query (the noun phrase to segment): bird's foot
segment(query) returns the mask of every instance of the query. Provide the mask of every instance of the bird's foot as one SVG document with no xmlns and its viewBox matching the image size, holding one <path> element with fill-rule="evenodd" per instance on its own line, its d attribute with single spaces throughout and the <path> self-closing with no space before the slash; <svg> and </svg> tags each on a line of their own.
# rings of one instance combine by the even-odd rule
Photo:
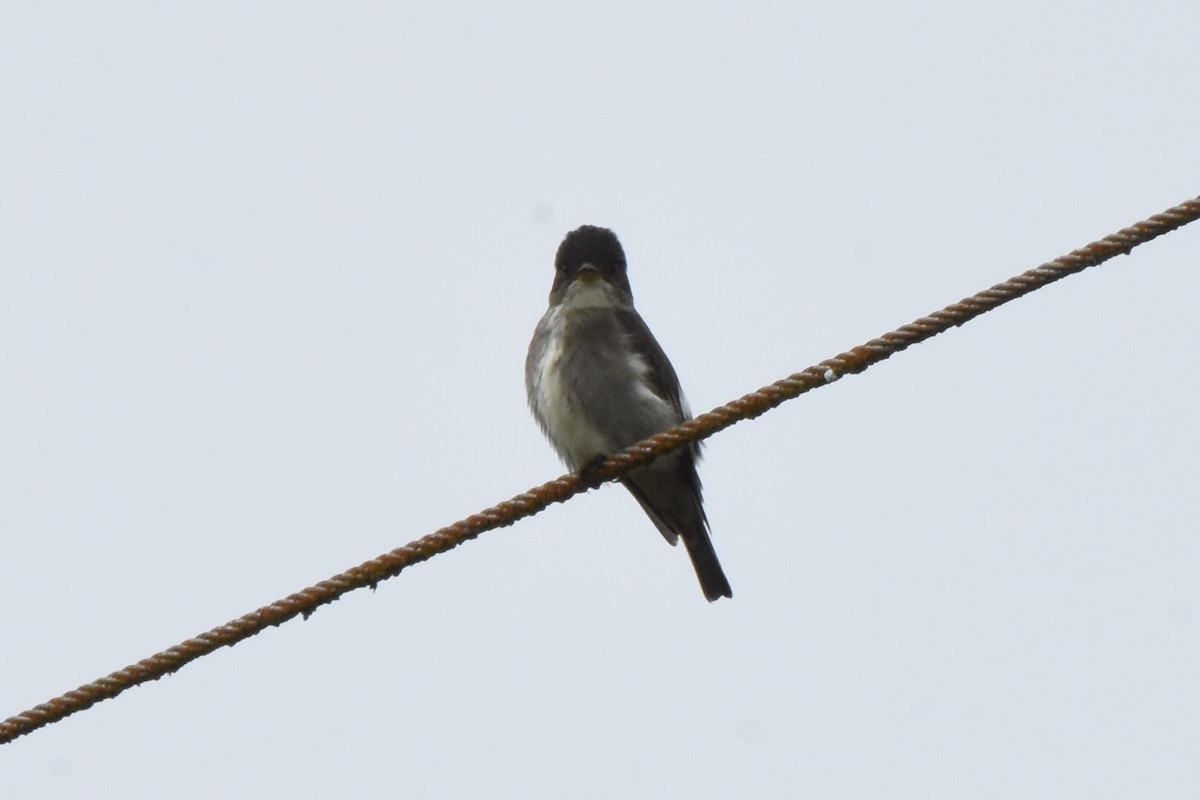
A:
<svg viewBox="0 0 1200 800">
<path fill-rule="evenodd" d="M 590 489 L 598 488 L 605 480 L 601 474 L 601 468 L 608 455 L 600 455 L 589 462 L 576 472 L 582 482 Z"/>
</svg>

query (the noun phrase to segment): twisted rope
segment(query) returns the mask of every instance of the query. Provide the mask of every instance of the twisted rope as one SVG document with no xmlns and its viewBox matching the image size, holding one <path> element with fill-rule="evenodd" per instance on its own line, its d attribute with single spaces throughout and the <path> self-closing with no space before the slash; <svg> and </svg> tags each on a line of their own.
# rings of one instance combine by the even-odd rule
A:
<svg viewBox="0 0 1200 800">
<path fill-rule="evenodd" d="M 113 697 L 134 686 L 170 674 L 202 656 L 300 616 L 304 616 L 354 590 L 377 585 L 405 569 L 496 528 L 505 527 L 587 490 L 597 481 L 607 481 L 674 449 L 710 436 L 741 421 L 755 418 L 784 402 L 847 375 L 858 373 L 894 354 L 1055 281 L 1101 263 L 1200 218 L 1200 198 L 1195 198 L 1030 270 L 843 353 L 744 396 L 607 458 L 586 483 L 576 474 L 567 474 L 259 609 L 21 713 L 0 723 L 0 745 Z"/>
</svg>

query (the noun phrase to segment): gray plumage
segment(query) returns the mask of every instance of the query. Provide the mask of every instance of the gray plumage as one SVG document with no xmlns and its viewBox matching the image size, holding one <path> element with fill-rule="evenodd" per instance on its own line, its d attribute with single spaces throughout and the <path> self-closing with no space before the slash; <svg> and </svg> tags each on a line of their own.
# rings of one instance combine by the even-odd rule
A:
<svg viewBox="0 0 1200 800">
<path fill-rule="evenodd" d="M 545 434 L 570 469 L 579 470 L 601 458 L 691 418 L 674 369 L 633 305 L 623 250 L 611 230 L 585 225 L 568 234 L 559 248 L 549 307 L 536 328 L 526 361 L 526 387 L 531 410 Z M 733 596 L 712 546 L 696 466 L 700 448 L 694 444 L 664 456 L 627 474 L 621 480 L 671 545 L 682 537 L 707 600 Z"/>
</svg>

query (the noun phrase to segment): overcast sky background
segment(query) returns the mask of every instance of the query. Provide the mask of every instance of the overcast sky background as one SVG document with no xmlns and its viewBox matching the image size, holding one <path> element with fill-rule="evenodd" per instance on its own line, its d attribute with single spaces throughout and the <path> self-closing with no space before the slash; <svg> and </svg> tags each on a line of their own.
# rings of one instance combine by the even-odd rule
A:
<svg viewBox="0 0 1200 800">
<path fill-rule="evenodd" d="M 1017 3 L 614 4 L 602 9 L 550 4 L 4 4 L 0 28 L 0 717 L 10 716 L 562 473 L 526 408 L 521 368 L 563 233 L 584 222 L 610 226 L 623 238 L 638 307 L 672 359 L 697 414 L 1200 193 L 1200 3 Z M 683 550 L 669 548 L 625 491 L 607 486 L 410 571 L 0 748 L 5 798 L 418 797 L 1190 797 L 1200 792 L 1200 383 L 1200 224 L 1054 286 L 709 441 L 701 470 L 717 550 L 735 591 L 733 601 L 705 603 Z"/>
</svg>

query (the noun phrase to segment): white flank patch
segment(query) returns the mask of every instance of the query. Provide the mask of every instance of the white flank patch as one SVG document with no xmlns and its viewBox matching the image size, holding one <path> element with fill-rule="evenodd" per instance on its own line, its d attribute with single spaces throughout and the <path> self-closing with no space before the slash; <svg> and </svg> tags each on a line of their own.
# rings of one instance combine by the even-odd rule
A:
<svg viewBox="0 0 1200 800">
<path fill-rule="evenodd" d="M 627 355 L 627 362 L 637 379 L 634 384 L 635 391 L 639 399 L 645 401 L 656 409 L 655 415 L 663 419 L 666 426 L 673 426 L 676 412 L 668 400 L 653 390 L 653 371 L 645 358 L 637 352 L 631 350 Z"/>
</svg>

